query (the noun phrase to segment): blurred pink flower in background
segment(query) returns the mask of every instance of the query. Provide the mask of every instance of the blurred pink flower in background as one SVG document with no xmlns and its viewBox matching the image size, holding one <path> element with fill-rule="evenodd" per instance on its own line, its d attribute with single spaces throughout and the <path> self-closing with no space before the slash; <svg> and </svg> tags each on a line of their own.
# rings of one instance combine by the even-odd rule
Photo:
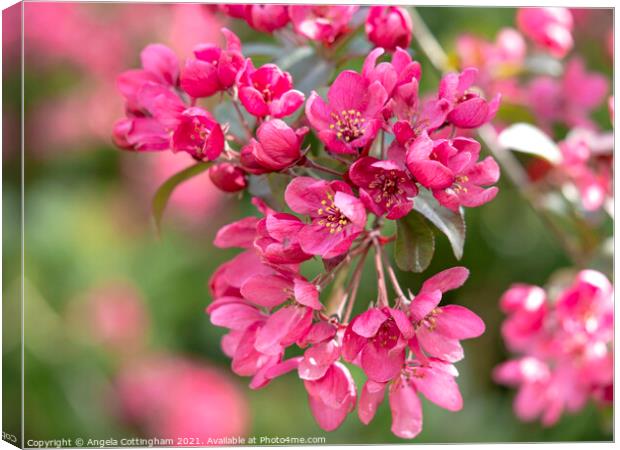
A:
<svg viewBox="0 0 620 450">
<path fill-rule="evenodd" d="M 174 439 L 174 445 L 214 445 L 209 439 L 245 436 L 249 429 L 249 418 L 247 402 L 238 387 L 222 372 L 206 365 L 181 356 L 167 355 L 153 355 L 130 361 L 121 368 L 115 383 L 120 402 L 120 414 L 129 421 L 137 425 L 147 437 Z M 178 441 L 179 438 L 194 438 L 201 442 L 188 442 Z"/>
<path fill-rule="evenodd" d="M 493 371 L 496 382 L 518 388 L 514 404 L 515 412 L 520 419 L 527 421 L 540 419 L 543 425 L 550 426 L 556 423 L 564 411 L 575 412 L 583 408 L 590 397 L 600 402 L 611 401 L 613 389 L 613 287 L 603 273 L 592 270 L 583 270 L 577 274 L 571 285 L 562 290 L 555 298 L 550 298 L 544 290 L 536 286 L 524 285 L 513 285 L 503 296 L 499 305 L 508 316 L 501 330 L 508 348 L 522 354 L 517 358 L 501 364 Z"/>
<path fill-rule="evenodd" d="M 545 50 L 555 57 L 560 58 L 564 57 L 573 47 L 573 39 L 572 35 L 573 25 L 573 19 L 570 10 L 566 8 L 547 7 L 545 8 L 519 8 L 517 14 L 517 22 L 519 29 L 539 47 Z"/>
<path fill-rule="evenodd" d="M 460 61 L 461 67 L 474 67 L 479 69 L 477 84 L 483 89 L 487 96 L 493 96 L 501 92 L 502 98 L 512 103 L 522 102 L 521 97 L 522 93 L 518 81 L 517 76 L 523 67 L 526 55 L 526 42 L 519 32 L 511 28 L 504 28 L 498 32 L 495 42 L 490 42 L 476 36 L 468 34 L 463 34 L 456 39 L 456 51 Z"/>
<path fill-rule="evenodd" d="M 572 127 L 577 126 L 592 128 L 597 127 L 589 118 L 592 112 L 601 106 L 605 100 L 609 89 L 609 83 L 603 75 L 595 72 L 587 72 L 584 61 L 576 56 L 567 63 L 562 79 L 545 76 L 536 77 L 528 86 L 528 100 L 540 126 L 548 131 L 553 123 L 560 122 Z"/>
<path fill-rule="evenodd" d="M 51 158 L 68 151 L 82 151 L 97 145 L 111 145 L 110 129 L 123 111 L 122 100 L 117 96 L 116 77 L 124 68 L 133 65 L 143 44 L 150 41 L 166 43 L 183 59 L 192 55 L 192 50 L 197 43 L 217 42 L 220 38 L 220 22 L 209 8 L 199 4 L 151 5 L 106 5 L 67 3 L 31 3 L 25 7 L 26 72 L 47 74 L 57 72 L 74 71 L 79 80 L 56 95 L 42 99 L 26 118 L 28 153 L 37 157 Z M 222 197 L 205 174 L 188 181 L 175 190 L 169 208 L 193 223 L 204 222 L 212 208 Z M 190 165 L 192 160 L 181 155 L 153 155 L 151 163 L 134 167 L 131 156 L 122 154 L 123 165 L 134 170 L 139 176 L 130 174 L 129 180 L 140 180 L 139 194 L 150 198 L 158 187 L 169 177 Z M 88 45 L 75 45 L 79 42 Z"/>
</svg>

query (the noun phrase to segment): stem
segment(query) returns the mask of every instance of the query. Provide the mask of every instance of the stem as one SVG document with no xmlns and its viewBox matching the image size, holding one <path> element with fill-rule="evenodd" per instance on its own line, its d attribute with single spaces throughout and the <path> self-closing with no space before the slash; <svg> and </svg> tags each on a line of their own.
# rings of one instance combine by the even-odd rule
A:
<svg viewBox="0 0 620 450">
<path fill-rule="evenodd" d="M 394 289 L 398 296 L 397 306 L 399 306 L 401 303 L 411 301 L 404 293 L 401 288 L 395 273 L 392 267 L 388 265 L 388 273 Z"/>
<path fill-rule="evenodd" d="M 343 174 L 335 170 L 317 163 L 308 158 L 305 159 L 304 166 L 307 167 L 312 168 L 320 171 L 341 177 Z"/>
<path fill-rule="evenodd" d="M 558 227 L 538 200 L 535 191 L 532 187 L 526 172 L 511 152 L 499 144 L 496 131 L 490 124 L 486 124 L 478 129 L 478 136 L 498 162 L 510 180 L 519 191 L 534 211 L 555 236 L 568 256 L 578 265 L 584 265 L 584 258 L 579 250 L 574 247 L 562 230 Z M 413 34 L 419 44 L 421 49 L 433 66 L 440 74 L 448 72 L 451 68 L 446 53 L 414 7 L 407 8 L 411 16 L 413 27 Z"/>
<path fill-rule="evenodd" d="M 347 306 L 344 317 L 343 322 L 348 324 L 351 316 L 352 312 L 357 296 L 357 294 L 360 283 L 365 261 L 370 247 L 368 244 L 366 247 L 366 251 L 362 253 L 355 269 L 352 276 L 349 287 L 351 293 L 348 293 Z"/>
<path fill-rule="evenodd" d="M 378 281 L 378 304 L 384 307 L 389 306 L 387 288 L 384 271 L 381 252 L 380 245 L 375 236 L 373 236 L 372 240 L 375 247 L 375 264 L 377 273 Z"/>
<path fill-rule="evenodd" d="M 253 136 L 253 133 L 248 123 L 243 115 L 243 114 L 237 101 L 230 93 L 228 93 L 234 108 L 238 116 L 239 120 L 247 135 L 249 141 Z"/>
</svg>

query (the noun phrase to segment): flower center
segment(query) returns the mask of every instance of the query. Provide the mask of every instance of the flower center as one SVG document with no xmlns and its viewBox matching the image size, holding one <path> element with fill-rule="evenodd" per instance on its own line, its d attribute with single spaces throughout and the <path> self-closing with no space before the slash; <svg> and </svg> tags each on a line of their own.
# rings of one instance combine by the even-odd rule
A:
<svg viewBox="0 0 620 450">
<path fill-rule="evenodd" d="M 318 224 L 327 228 L 328 228 L 331 234 L 342 231 L 344 227 L 350 223 L 350 221 L 340 210 L 334 203 L 334 197 L 332 193 L 327 193 L 327 199 L 321 201 L 322 207 L 317 210 L 317 213 L 320 218 Z"/>
<path fill-rule="evenodd" d="M 189 137 L 194 146 L 197 153 L 199 155 L 203 152 L 206 142 L 210 135 L 210 131 L 206 127 L 198 118 L 193 118 L 193 129 L 190 133 Z"/>
<path fill-rule="evenodd" d="M 273 97 L 273 93 L 271 89 L 271 83 L 263 84 L 255 82 L 253 84 L 256 89 L 262 94 L 264 100 L 268 103 L 272 101 Z"/>
<path fill-rule="evenodd" d="M 365 122 L 365 118 L 361 117 L 361 112 L 356 110 L 350 109 L 352 110 L 342 110 L 339 114 L 334 112 L 331 113 L 331 117 L 335 123 L 330 124 L 330 129 L 335 130 L 338 138 L 343 140 L 347 143 L 363 135 L 363 127 Z"/>
<path fill-rule="evenodd" d="M 385 348 L 393 348 L 396 344 L 398 340 L 399 331 L 397 329 L 393 319 L 387 319 L 382 325 L 379 330 L 376 334 L 372 339 L 373 342 Z"/>
<path fill-rule="evenodd" d="M 468 182 L 469 180 L 468 176 L 462 175 L 458 175 L 460 176 L 455 177 L 455 181 L 451 187 L 454 192 L 457 193 L 464 192 L 462 193 L 467 193 L 468 189 L 463 184 Z"/>
<path fill-rule="evenodd" d="M 390 170 L 375 174 L 374 180 L 369 184 L 369 188 L 375 190 L 374 201 L 377 203 L 385 203 L 386 206 L 389 207 L 398 202 L 398 198 L 405 192 L 399 185 L 407 181 L 401 172 L 394 170 Z"/>
<path fill-rule="evenodd" d="M 434 331 L 437 326 L 437 316 L 442 313 L 441 308 L 434 308 L 426 317 L 414 324 L 416 330 L 423 326 L 427 328 L 430 331 Z"/>
</svg>

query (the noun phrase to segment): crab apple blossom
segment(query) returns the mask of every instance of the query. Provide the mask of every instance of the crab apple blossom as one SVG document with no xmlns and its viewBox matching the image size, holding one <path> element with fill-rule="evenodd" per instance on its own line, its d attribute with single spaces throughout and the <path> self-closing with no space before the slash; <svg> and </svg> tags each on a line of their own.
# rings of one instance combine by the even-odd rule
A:
<svg viewBox="0 0 620 450">
<path fill-rule="evenodd" d="M 609 90 L 609 84 L 603 75 L 593 72 L 588 72 L 583 61 L 576 56 L 568 62 L 564 73 L 561 79 L 557 79 L 546 76 L 537 77 L 532 80 L 527 87 L 527 94 L 528 102 L 542 127 L 549 130 L 554 123 L 564 123 L 571 127 L 584 127 L 592 129 L 596 127 L 589 118 L 590 113 L 600 107 L 604 102 Z"/>
<path fill-rule="evenodd" d="M 384 48 L 389 51 L 394 51 L 397 47 L 404 48 L 409 47 L 411 40 L 412 23 L 409 14 L 402 7 L 392 6 L 371 6 L 366 19 L 365 30 L 368 38 L 375 46 Z"/>
<path fill-rule="evenodd" d="M 414 219 L 434 221 L 438 216 L 463 217 L 462 207 L 480 206 L 496 197 L 499 169 L 492 156 L 480 160 L 481 145 L 472 136 L 474 130 L 494 118 L 500 96 L 487 101 L 474 87 L 476 69 L 443 75 L 437 89 L 422 92 L 422 66 L 408 53 L 412 28 L 408 9 L 397 7 L 371 7 L 366 22 L 367 37 L 377 46 L 364 58 L 349 54 L 352 38 L 363 29 L 357 6 L 267 5 L 222 5 L 219 9 L 229 16 L 245 20 L 251 27 L 271 34 L 274 41 L 288 45 L 309 39 L 321 44 L 304 47 L 311 55 L 300 59 L 317 63 L 295 88 L 290 72 L 299 73 L 297 65 L 279 57 L 255 66 L 255 59 L 243 57 L 239 37 L 223 28 L 226 45 L 199 44 L 182 71 L 170 50 L 156 44 L 143 51 L 142 68 L 119 77 L 119 87 L 126 103 L 126 116 L 114 126 L 113 137 L 119 148 L 143 151 L 187 152 L 196 162 L 179 179 L 207 170 L 210 181 L 222 191 L 249 195 L 258 212 L 220 227 L 212 244 L 219 249 L 242 249 L 213 272 L 207 285 L 212 301 L 205 309 L 213 325 L 227 330 L 220 344 L 235 374 L 250 378 L 249 388 L 261 389 L 285 375 L 298 376 L 307 391 L 309 407 L 318 425 L 326 431 L 336 430 L 357 406 L 360 420 L 367 425 L 387 395 L 392 413 L 392 432 L 409 440 L 422 430 L 421 395 L 442 408 L 455 412 L 463 406 L 453 364 L 465 357 L 460 341 L 480 336 L 486 327 L 475 313 L 458 305 L 440 305 L 444 293 L 462 286 L 470 272 L 459 266 L 427 278 L 417 296 L 401 286 L 386 248 L 394 246 L 394 261 L 402 270 L 415 270 L 403 264 L 399 249 L 410 244 Z M 376 292 L 360 291 L 370 253 L 374 255 Z M 358 401 L 358 388 L 348 368 L 358 366 L 365 381 Z M 338 69 L 349 57 L 361 60 L 361 72 Z M 325 81 L 308 86 L 309 80 L 326 68 Z M 414 237 L 417 246 L 435 238 L 426 234 Z M 528 328 L 518 323 L 513 334 L 526 334 Z M 507 60 L 519 53 L 506 44 Z M 605 386 L 601 384 L 598 395 L 604 398 Z M 302 90 L 311 92 L 306 101 Z"/>
<path fill-rule="evenodd" d="M 327 150 L 334 153 L 347 154 L 356 154 L 361 150 L 367 149 L 376 136 L 381 127 L 380 113 L 387 100 L 387 93 L 379 80 L 371 83 L 361 75 L 356 72 L 348 70 L 340 73 L 329 89 L 327 96 L 328 102 L 324 101 L 316 92 L 312 92 L 306 104 L 306 115 L 313 128 L 317 131 L 319 139 L 325 144 Z"/>
<path fill-rule="evenodd" d="M 284 169 L 293 165 L 302 158 L 301 147 L 304 135 L 309 131 L 306 127 L 294 130 L 287 125 L 283 120 L 275 119 L 263 123 L 256 132 L 257 140 L 252 139 L 248 145 L 249 150 L 256 164 L 265 169 L 271 171 L 276 171 Z"/>
<path fill-rule="evenodd" d="M 212 44 L 202 44 L 195 47 L 194 52 L 195 58 L 188 59 L 181 74 L 180 84 L 182 89 L 192 97 L 197 98 L 211 96 L 220 91 L 226 90 L 234 85 L 238 73 L 243 67 L 245 61 L 241 52 L 241 43 L 238 37 L 230 30 L 223 28 L 222 33 L 226 40 L 225 48 Z"/>
<path fill-rule="evenodd" d="M 279 118 L 291 115 L 303 104 L 305 98 L 303 93 L 294 89 L 291 75 L 287 72 L 282 71 L 276 64 L 267 64 L 257 69 L 253 66 L 252 61 L 248 59 L 243 69 L 239 72 L 237 82 L 239 99 L 249 113 L 258 117 L 270 116 L 275 118 Z"/>
<path fill-rule="evenodd" d="M 477 128 L 493 119 L 499 107 L 499 102 L 502 95 L 498 94 L 491 100 L 487 101 L 478 94 L 470 89 L 474 82 L 478 74 L 478 70 L 474 68 L 468 68 L 459 74 L 455 73 L 451 73 L 442 78 L 439 88 L 439 98 L 448 100 L 452 106 L 451 110 L 447 116 L 447 120 L 454 125 L 460 128 Z"/>
<path fill-rule="evenodd" d="M 409 170 L 420 184 L 432 190 L 433 194 L 440 204 L 452 210 L 457 210 L 459 206 L 476 207 L 488 202 L 496 196 L 498 191 L 497 187 L 484 188 L 483 186 L 491 185 L 499 180 L 499 168 L 492 156 L 478 162 L 480 150 L 480 144 L 475 140 L 468 138 L 456 138 L 452 140 L 444 140 L 432 141 L 427 134 L 423 134 L 408 147 L 406 155 L 406 163 Z"/>
<path fill-rule="evenodd" d="M 519 353 L 518 357 L 503 363 L 495 368 L 494 375 L 496 382 L 518 388 L 514 403 L 515 414 L 522 420 L 529 421 L 540 419 L 543 425 L 550 426 L 556 423 L 565 411 L 574 412 L 581 410 L 590 398 L 600 401 L 600 392 L 605 391 L 613 382 L 613 287 L 603 273 L 592 270 L 583 270 L 577 274 L 571 284 L 563 288 L 552 299 L 541 287 L 525 285 L 512 286 L 502 297 L 501 306 L 508 316 L 502 329 L 506 345 L 512 350 Z"/>
<path fill-rule="evenodd" d="M 285 197 L 286 203 L 294 212 L 310 216 L 312 221 L 300 230 L 298 236 L 302 250 L 307 253 L 329 259 L 345 253 L 364 228 L 366 221 L 366 211 L 361 201 L 353 195 L 351 188 L 346 183 L 339 181 L 328 182 L 307 177 L 296 177 L 286 188 Z"/>
<path fill-rule="evenodd" d="M 560 58 L 564 57 L 573 47 L 573 39 L 572 35 L 573 21 L 571 13 L 568 8 L 550 7 L 544 8 L 519 8 L 517 14 L 517 23 L 520 30 L 538 46 L 547 51 L 554 56 Z"/>
<path fill-rule="evenodd" d="M 245 172 L 238 167 L 229 163 L 223 162 L 209 168 L 208 174 L 212 183 L 224 192 L 236 192 L 244 190 L 247 186 L 247 181 Z"/>
<path fill-rule="evenodd" d="M 216 122 L 209 112 L 200 108 L 192 107 L 184 111 L 180 118 L 177 126 L 172 135 L 172 149 L 174 152 L 185 151 L 195 158 L 201 160 L 214 160 L 220 155 L 224 148 L 224 135 L 218 122 Z"/>
<path fill-rule="evenodd" d="M 319 41 L 326 45 L 332 45 L 336 40 L 349 31 L 349 22 L 360 7 L 355 5 L 342 6 L 322 5 L 292 5 L 288 7 L 289 9 L 289 15 L 295 32 L 304 37 L 314 41 Z"/>
<path fill-rule="evenodd" d="M 246 5 L 245 13 L 243 17 L 251 27 L 259 31 L 270 33 L 278 29 L 285 27 L 289 22 L 288 7 L 285 5 L 265 4 L 263 5 L 258 4 L 254 5 Z"/>
<path fill-rule="evenodd" d="M 413 206 L 413 199 L 417 194 L 417 187 L 406 172 L 405 168 L 390 160 L 380 160 L 370 157 L 363 157 L 356 161 L 349 169 L 349 179 L 360 188 L 360 198 L 367 208 L 379 216 L 386 214 L 386 218 L 395 220 L 404 216 L 410 212 Z"/>
</svg>

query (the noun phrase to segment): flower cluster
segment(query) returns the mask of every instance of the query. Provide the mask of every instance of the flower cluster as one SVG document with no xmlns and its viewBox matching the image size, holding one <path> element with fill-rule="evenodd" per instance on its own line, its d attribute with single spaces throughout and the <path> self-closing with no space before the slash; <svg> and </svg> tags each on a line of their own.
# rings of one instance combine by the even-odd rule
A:
<svg viewBox="0 0 620 450">
<path fill-rule="evenodd" d="M 497 382 L 519 388 L 514 404 L 516 414 L 523 420 L 533 420 L 540 418 L 543 425 L 550 426 L 557 422 L 564 411 L 575 412 L 583 408 L 589 399 L 595 399 L 606 404 L 611 404 L 613 397 L 613 287 L 602 273 L 592 270 L 584 270 L 578 273 L 571 285 L 565 288 L 551 298 L 543 289 L 537 286 L 520 284 L 512 286 L 501 298 L 501 308 L 508 316 L 502 327 L 502 333 L 508 348 L 522 356 L 499 365 L 495 370 L 494 377 Z"/>
<path fill-rule="evenodd" d="M 182 70 L 172 52 L 161 45 L 149 45 L 142 54 L 142 69 L 126 72 L 118 80 L 126 102 L 128 115 L 115 126 L 115 138 L 119 147 L 139 151 L 189 152 L 199 167 L 208 167 L 212 182 L 226 192 L 242 191 L 276 174 L 287 179 L 285 190 L 262 195 L 251 189 L 260 217 L 246 217 L 219 230 L 214 243 L 219 248 L 242 248 L 242 252 L 216 270 L 209 283 L 213 302 L 206 308 L 212 323 L 230 330 L 221 342 L 223 350 L 232 360 L 232 370 L 239 375 L 251 377 L 250 388 L 262 388 L 279 375 L 296 370 L 308 393 L 309 405 L 318 424 L 325 430 L 335 430 L 356 407 L 361 421 L 369 424 L 387 391 L 393 418 L 392 432 L 403 438 L 414 438 L 423 428 L 419 394 L 451 412 L 463 407 L 453 364 L 465 357 L 460 342 L 483 334 L 483 320 L 463 306 L 440 304 L 444 293 L 462 286 L 470 273 L 463 267 L 448 269 L 427 279 L 417 295 L 405 294 L 384 249 L 388 244 L 408 239 L 406 234 L 390 235 L 385 225 L 390 220 L 405 228 L 410 215 L 430 229 L 423 212 L 413 211 L 417 202 L 424 201 L 433 221 L 437 214 L 462 220 L 463 207 L 478 207 L 495 198 L 500 169 L 492 157 L 480 158 L 481 144 L 470 136 L 472 131 L 493 119 L 499 105 L 500 95 L 487 99 L 475 88 L 477 69 L 443 75 L 436 92 L 423 96 L 419 91 L 422 68 L 401 45 L 409 45 L 411 21 L 404 8 L 370 7 L 366 29 L 369 39 L 393 51 L 388 59 L 380 46 L 369 52 L 361 71 L 338 71 L 323 97 L 315 89 L 305 94 L 296 89 L 292 76 L 273 62 L 257 68 L 251 58 L 245 58 L 239 38 L 225 28 L 226 46 L 199 45 Z M 222 9 L 262 31 L 271 32 L 291 23 L 298 34 L 334 47 L 358 7 L 254 5 L 228 5 Z M 378 292 L 365 299 L 367 303 L 354 308 L 366 257 L 373 252 Z M 217 93 L 237 115 L 237 122 L 218 118 L 217 110 L 201 106 Z M 359 395 L 346 364 L 358 365 L 368 378 Z M 324 270 L 309 277 L 315 259 L 322 259 Z M 284 355 L 293 347 L 303 348 L 303 356 Z M 391 299 L 387 279 L 395 295 Z"/>
<path fill-rule="evenodd" d="M 571 49 L 573 40 L 572 15 L 576 12 L 563 8 L 524 8 L 518 10 L 516 20 L 519 29 L 503 28 L 492 43 L 471 35 L 463 35 L 458 38 L 456 48 L 460 64 L 464 67 L 475 67 L 479 69 L 478 84 L 488 96 L 501 92 L 504 100 L 514 108 L 518 108 L 535 119 L 536 125 L 554 141 L 559 142 L 554 152 L 558 155 L 547 160 L 536 158 L 528 164 L 528 174 L 532 183 L 543 182 L 568 194 L 572 202 L 583 207 L 586 212 L 598 211 L 611 196 L 611 168 L 613 145 L 610 134 L 601 131 L 591 116 L 608 99 L 609 106 L 614 104 L 608 97 L 609 83 L 606 77 L 599 73 L 588 71 L 581 56 L 573 56 L 561 62 Z M 537 62 L 538 55 L 528 49 L 526 37 L 555 59 L 547 59 L 545 63 Z M 548 73 L 541 74 L 534 69 L 539 65 Z M 568 129 L 567 134 L 556 133 L 559 129 Z M 537 143 L 533 141 L 528 143 L 528 147 L 536 147 Z M 498 121 L 495 125 L 501 129 L 503 125 Z"/>
</svg>

